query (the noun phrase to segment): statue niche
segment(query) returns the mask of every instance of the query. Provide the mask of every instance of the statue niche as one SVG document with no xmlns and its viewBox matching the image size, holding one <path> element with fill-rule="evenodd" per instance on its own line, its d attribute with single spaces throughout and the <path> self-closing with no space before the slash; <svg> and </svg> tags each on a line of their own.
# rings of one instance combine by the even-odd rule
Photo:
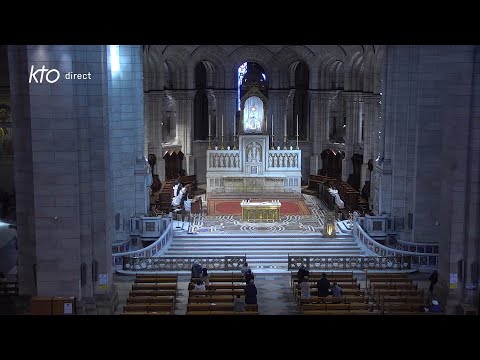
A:
<svg viewBox="0 0 480 360">
<path fill-rule="evenodd" d="M 242 123 L 241 132 L 244 134 L 260 134 L 267 133 L 266 125 L 267 103 L 267 99 L 256 87 L 252 87 L 244 96 L 241 101 L 241 125 Z"/>
<path fill-rule="evenodd" d="M 251 142 L 246 146 L 245 153 L 246 161 L 249 162 L 256 162 L 254 163 L 262 162 L 262 146 L 257 142 Z"/>
</svg>

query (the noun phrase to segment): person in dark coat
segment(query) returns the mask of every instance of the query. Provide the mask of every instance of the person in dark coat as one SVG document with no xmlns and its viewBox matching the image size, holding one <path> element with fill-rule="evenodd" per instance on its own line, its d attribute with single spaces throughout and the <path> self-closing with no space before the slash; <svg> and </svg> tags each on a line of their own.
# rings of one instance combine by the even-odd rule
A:
<svg viewBox="0 0 480 360">
<path fill-rule="evenodd" d="M 301 265 L 297 273 L 297 279 L 299 284 L 303 282 L 304 277 L 308 277 L 309 275 L 309 270 L 306 269 L 304 265 Z"/>
<path fill-rule="evenodd" d="M 248 269 L 248 270 L 245 276 L 245 283 L 248 284 L 249 284 L 251 280 L 254 280 L 254 276 L 252 271 L 250 270 L 252 269 Z"/>
<path fill-rule="evenodd" d="M 245 303 L 248 304 L 257 304 L 257 289 L 252 279 L 249 284 L 245 286 L 244 293 L 245 291 Z"/>
<path fill-rule="evenodd" d="M 318 296 L 321 297 L 326 297 L 329 295 L 330 291 L 330 283 L 328 279 L 327 278 L 325 273 L 322 273 L 322 278 L 317 282 Z"/>
</svg>

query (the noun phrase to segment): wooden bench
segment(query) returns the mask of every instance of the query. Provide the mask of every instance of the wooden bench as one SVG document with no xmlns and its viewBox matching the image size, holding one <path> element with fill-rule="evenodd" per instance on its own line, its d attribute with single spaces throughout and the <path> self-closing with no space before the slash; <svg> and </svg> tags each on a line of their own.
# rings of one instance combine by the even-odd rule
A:
<svg viewBox="0 0 480 360">
<path fill-rule="evenodd" d="M 366 304 L 370 303 L 368 297 L 362 296 L 344 296 L 336 298 L 335 299 L 331 296 L 327 297 L 318 297 L 300 298 L 299 301 L 300 306 L 304 304 L 317 303 L 331 303 L 340 301 L 342 303 L 361 303 Z"/>
<path fill-rule="evenodd" d="M 187 307 L 187 312 L 194 311 L 233 311 L 233 306 L 234 308 L 233 302 L 231 303 L 222 303 L 214 304 L 216 303 L 204 304 L 188 304 Z M 246 307 L 246 311 L 258 311 L 258 304 L 247 304 Z"/>
<path fill-rule="evenodd" d="M 127 298 L 127 304 L 146 303 L 151 303 L 149 304 L 158 303 L 163 303 L 172 304 L 174 307 L 175 301 L 175 297 L 173 296 L 133 296 L 135 297 L 131 297 Z"/>
<path fill-rule="evenodd" d="M 249 315 L 247 316 L 254 315 L 259 315 L 259 311 L 246 311 L 242 312 L 232 311 L 187 311 L 186 315 L 206 315 L 210 316 L 223 315 Z"/>
<path fill-rule="evenodd" d="M 356 315 L 375 315 L 378 314 L 374 312 L 369 310 L 357 310 L 353 311 L 343 310 L 334 311 L 318 310 L 309 310 L 302 313 L 304 315 L 327 315 L 331 316 L 342 315 L 347 315 L 351 316 Z"/>
<path fill-rule="evenodd" d="M 378 273 L 368 273 L 368 271 L 366 276 L 368 281 L 369 280 L 379 278 L 386 278 L 384 277 L 393 278 L 408 278 L 410 274 L 406 273 L 390 273 L 386 272 Z"/>
<path fill-rule="evenodd" d="M 166 297 L 171 296 L 176 297 L 177 293 L 177 289 L 172 289 L 168 290 L 134 290 L 129 292 L 129 296 L 132 297 L 140 296 L 161 297 Z"/>
<path fill-rule="evenodd" d="M 177 288 L 177 283 L 170 283 L 166 284 L 158 283 L 136 283 L 132 285 L 132 290 L 176 290 Z"/>
<path fill-rule="evenodd" d="M 178 279 L 178 274 L 174 273 L 176 274 L 136 274 L 136 278 L 138 279 L 143 278 L 150 278 L 154 277 L 163 278 L 169 278 L 169 279 L 173 278 Z"/>
<path fill-rule="evenodd" d="M 236 284 L 230 283 L 232 284 L 210 284 L 206 286 L 206 289 L 209 290 L 228 289 L 242 289 L 242 291 L 245 287 L 245 284 Z"/>
<path fill-rule="evenodd" d="M 367 304 L 349 304 L 341 303 L 339 304 L 328 303 L 324 304 L 304 304 L 302 307 L 302 312 L 307 311 L 315 310 L 334 311 L 341 310 L 345 311 L 358 310 L 372 310 L 374 306 Z"/>
<path fill-rule="evenodd" d="M 423 304 L 397 304 L 393 303 L 391 304 L 387 303 L 382 306 L 382 313 L 387 314 L 385 313 L 404 312 L 411 313 L 422 312 L 423 308 Z"/>
<path fill-rule="evenodd" d="M 198 290 L 190 290 L 189 293 L 189 297 L 196 296 L 204 296 L 223 295 L 227 295 L 236 296 L 237 294 L 244 295 L 244 289 L 242 288 L 240 289 L 218 289 L 202 291 Z"/>
<path fill-rule="evenodd" d="M 168 311 L 153 311 L 149 312 L 133 311 L 125 312 L 121 315 L 172 315 L 172 313 Z"/>
<path fill-rule="evenodd" d="M 143 283 L 176 283 L 178 282 L 177 278 L 172 278 L 154 277 L 144 277 L 140 278 L 136 278 L 135 281 L 136 284 Z"/>
<path fill-rule="evenodd" d="M 353 272 L 325 272 L 327 279 L 332 283 L 333 281 L 342 282 L 355 282 L 358 280 L 354 276 Z M 318 282 L 322 277 L 322 272 L 313 272 L 311 271 L 308 276 L 309 281 L 313 281 Z M 293 287 L 295 283 L 299 283 L 298 282 L 297 272 L 291 272 L 291 287 Z"/>
<path fill-rule="evenodd" d="M 215 295 L 213 296 L 193 296 L 188 298 L 188 303 L 231 303 L 233 302 L 235 298 L 234 296 L 224 295 Z"/>
<path fill-rule="evenodd" d="M 132 312 L 130 311 L 137 312 L 173 312 L 174 309 L 172 304 L 152 303 L 137 303 L 133 304 L 129 304 L 124 306 L 123 309 L 124 312 Z"/>
</svg>

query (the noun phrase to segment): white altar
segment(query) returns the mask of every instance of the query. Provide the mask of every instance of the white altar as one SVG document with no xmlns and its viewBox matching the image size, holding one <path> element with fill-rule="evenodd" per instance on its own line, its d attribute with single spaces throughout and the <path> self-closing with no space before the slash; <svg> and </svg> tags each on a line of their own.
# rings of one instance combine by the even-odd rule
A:
<svg viewBox="0 0 480 360">
<path fill-rule="evenodd" d="M 239 135 L 239 150 L 207 150 L 207 192 L 261 192 L 290 192 L 301 193 L 301 150 L 269 150 L 269 135 L 253 134 Z"/>
<path fill-rule="evenodd" d="M 246 200 L 242 200 L 241 204 L 242 212 L 242 221 L 280 221 L 280 212 L 281 204 L 278 200 L 259 202 L 253 202 Z"/>
<path fill-rule="evenodd" d="M 256 87 L 252 87 L 241 99 L 240 124 L 238 135 L 236 132 L 236 118 L 233 126 L 235 140 L 238 136 L 238 149 L 216 150 L 207 150 L 207 195 L 212 192 L 245 193 L 267 193 L 292 192 L 301 196 L 301 150 L 272 148 L 267 123 L 267 113 L 268 105 L 267 98 Z M 223 124 L 222 126 L 222 140 L 223 138 Z"/>
</svg>

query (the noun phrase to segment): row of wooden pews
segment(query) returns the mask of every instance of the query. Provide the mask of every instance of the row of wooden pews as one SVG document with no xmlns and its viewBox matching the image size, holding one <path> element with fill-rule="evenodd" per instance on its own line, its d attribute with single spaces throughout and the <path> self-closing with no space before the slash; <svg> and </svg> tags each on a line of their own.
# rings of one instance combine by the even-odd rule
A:
<svg viewBox="0 0 480 360">
<path fill-rule="evenodd" d="M 291 285 L 295 300 L 299 304 L 301 313 L 305 315 L 372 315 L 373 306 L 369 302 L 368 296 L 365 296 L 365 291 L 360 285 L 352 272 L 325 272 L 325 273 L 332 286 L 335 280 L 342 289 L 343 295 L 335 299 L 331 296 L 325 297 L 318 297 L 318 292 L 316 286 L 322 275 L 322 272 L 310 272 L 308 278 L 311 290 L 310 293 L 311 296 L 307 298 L 300 297 L 299 285 L 296 272 L 291 272 Z"/>
<path fill-rule="evenodd" d="M 408 273 L 369 273 L 367 276 L 367 282 L 370 296 L 381 314 L 390 315 L 399 315 L 425 314 L 424 307 L 428 306 L 426 297 L 423 289 L 418 289 L 418 284 L 414 283 L 409 277 Z"/>
<path fill-rule="evenodd" d="M 338 191 L 341 199 L 344 201 L 345 207 L 348 211 L 353 211 L 359 209 L 366 212 L 368 209 L 368 201 L 360 196 L 360 192 L 348 183 L 331 177 L 320 175 L 310 175 L 309 178 L 307 191 L 303 192 L 313 195 L 317 195 L 324 200 L 324 201 L 331 209 L 335 209 L 335 201 L 333 196 L 328 192 L 328 188 L 335 187 Z"/>
<path fill-rule="evenodd" d="M 123 313 L 126 315 L 174 315 L 177 292 L 178 274 L 163 274 L 161 275 L 136 275 L 135 281 L 129 294 L 126 307 L 124 305 Z"/>
<path fill-rule="evenodd" d="M 244 291 L 245 283 L 241 273 L 235 272 L 226 272 L 224 273 L 218 273 L 210 274 L 208 278 L 208 285 L 206 285 L 206 291 L 190 290 L 189 293 L 187 309 L 186 315 L 259 315 L 258 308 L 258 304 L 246 304 L 246 312 L 239 312 L 233 311 L 233 303 L 237 293 L 244 297 Z M 199 279 L 191 278 L 195 281 Z"/>
</svg>

